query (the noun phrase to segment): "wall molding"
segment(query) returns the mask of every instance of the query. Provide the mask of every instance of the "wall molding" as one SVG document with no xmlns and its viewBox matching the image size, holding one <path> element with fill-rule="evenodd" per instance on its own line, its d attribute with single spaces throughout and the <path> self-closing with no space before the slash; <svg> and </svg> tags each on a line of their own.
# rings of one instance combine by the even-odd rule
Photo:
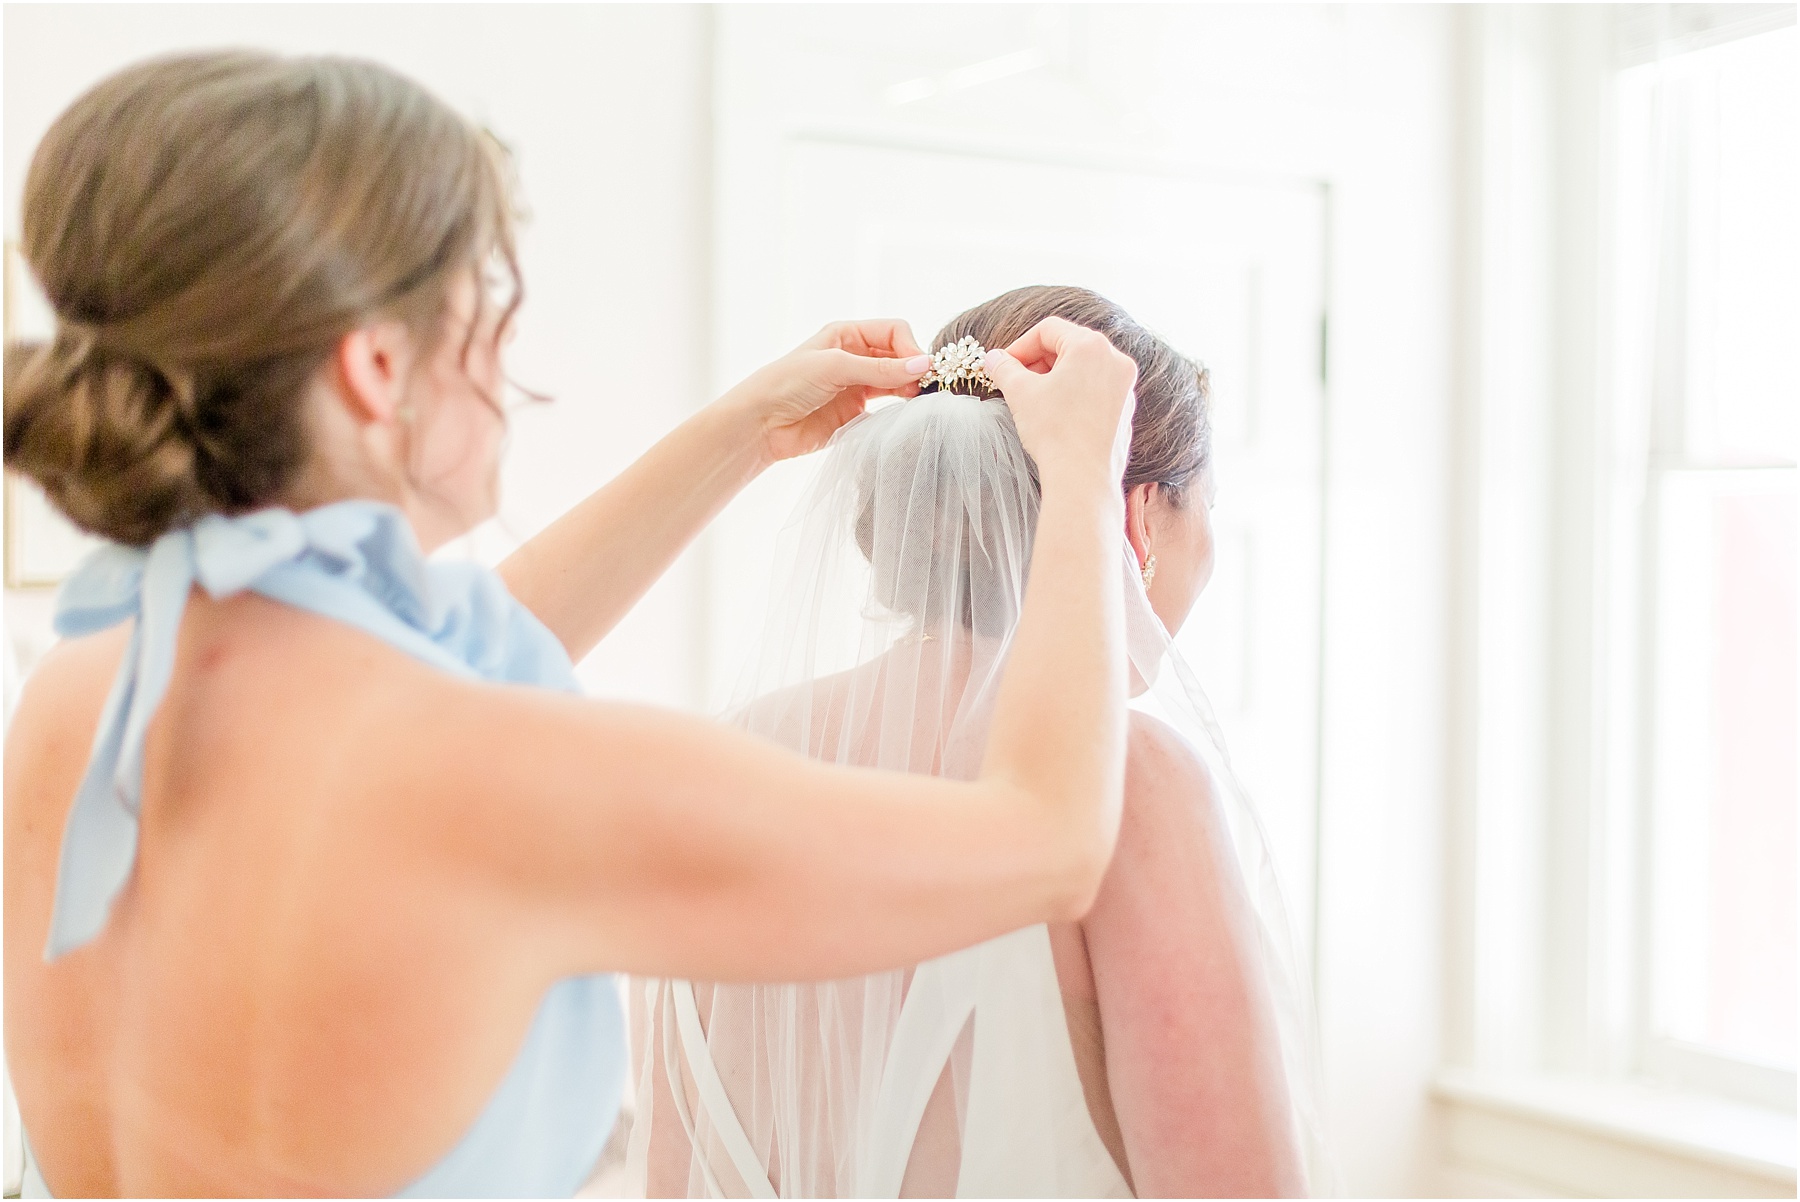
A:
<svg viewBox="0 0 1800 1202">
<path fill-rule="evenodd" d="M 1521 1196 L 1541 1190 L 1568 1195 L 1658 1197 L 1795 1197 L 1795 1129 L 1792 1115 L 1715 1098 L 1643 1086 L 1546 1075 L 1506 1075 L 1448 1071 L 1435 1082 L 1432 1095 L 1441 1112 L 1446 1184 L 1455 1184 L 1458 1174 L 1490 1182 L 1516 1183 Z"/>
</svg>

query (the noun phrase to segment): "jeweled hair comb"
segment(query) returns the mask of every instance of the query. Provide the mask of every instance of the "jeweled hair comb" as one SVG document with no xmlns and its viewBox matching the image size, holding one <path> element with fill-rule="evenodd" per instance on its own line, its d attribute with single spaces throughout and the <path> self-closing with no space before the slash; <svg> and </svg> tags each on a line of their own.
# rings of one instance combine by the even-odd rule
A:
<svg viewBox="0 0 1800 1202">
<path fill-rule="evenodd" d="M 953 392 L 962 391 L 971 395 L 994 396 L 1001 391 L 985 371 L 985 349 L 971 336 L 965 336 L 956 342 L 946 345 L 933 353 L 931 367 L 920 379 L 921 390 Z"/>
</svg>

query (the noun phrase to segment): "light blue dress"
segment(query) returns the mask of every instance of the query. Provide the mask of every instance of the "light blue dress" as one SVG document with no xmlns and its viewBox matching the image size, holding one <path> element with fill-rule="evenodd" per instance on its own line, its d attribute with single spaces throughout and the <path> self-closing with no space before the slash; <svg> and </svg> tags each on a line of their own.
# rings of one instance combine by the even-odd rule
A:
<svg viewBox="0 0 1800 1202">
<path fill-rule="evenodd" d="M 90 759 L 65 827 L 46 959 L 54 958 L 94 939 L 107 922 L 111 902 L 128 880 L 136 859 L 145 734 L 170 681 L 180 621 L 192 586 L 220 599 L 246 590 L 352 625 L 446 672 L 469 678 L 579 691 L 562 644 L 488 570 L 471 565 L 426 562 L 402 513 L 388 505 L 352 500 L 300 513 L 274 508 L 232 519 L 213 515 L 161 537 L 147 549 L 108 545 L 87 560 L 58 595 L 58 633 L 77 637 L 135 618 L 133 633 L 100 719 Z M 567 1196 L 585 1181 L 604 1147 L 619 1110 L 626 1058 L 623 1016 L 611 974 L 561 980 L 546 993 L 517 1058 L 474 1124 L 446 1157 L 403 1190 L 403 1196 Z"/>
</svg>

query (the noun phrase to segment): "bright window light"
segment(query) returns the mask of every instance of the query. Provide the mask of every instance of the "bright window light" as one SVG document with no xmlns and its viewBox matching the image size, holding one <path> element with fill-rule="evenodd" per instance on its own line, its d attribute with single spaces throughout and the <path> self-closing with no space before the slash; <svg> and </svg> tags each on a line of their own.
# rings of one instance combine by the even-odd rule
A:
<svg viewBox="0 0 1800 1202">
<path fill-rule="evenodd" d="M 1621 299 L 1655 308 L 1639 351 L 1652 364 L 1640 404 L 1648 406 L 1643 523 L 1644 717 L 1648 813 L 1646 1058 L 1662 1065 L 1713 1060 L 1718 1081 L 1752 1065 L 1783 1072 L 1790 1107 L 1796 1038 L 1796 446 L 1800 430 L 1800 378 L 1792 332 L 1800 326 L 1800 263 L 1792 214 L 1800 211 L 1800 91 L 1796 87 L 1796 30 L 1789 27 L 1625 72 L 1621 112 L 1637 115 L 1648 168 L 1641 197 L 1625 182 L 1622 221 L 1653 231 L 1654 297 Z"/>
</svg>

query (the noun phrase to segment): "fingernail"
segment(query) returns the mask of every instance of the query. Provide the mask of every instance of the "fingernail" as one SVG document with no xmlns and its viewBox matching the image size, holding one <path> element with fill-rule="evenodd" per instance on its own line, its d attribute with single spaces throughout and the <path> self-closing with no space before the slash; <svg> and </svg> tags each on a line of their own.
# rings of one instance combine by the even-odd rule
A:
<svg viewBox="0 0 1800 1202">
<path fill-rule="evenodd" d="M 920 355 L 908 359 L 904 365 L 906 371 L 915 374 L 923 374 L 931 366 L 931 357 L 927 355 Z"/>
<path fill-rule="evenodd" d="M 989 349 L 985 351 L 984 359 L 989 362 L 1006 359 L 1007 355 L 1005 351 L 998 349 Z"/>
</svg>

